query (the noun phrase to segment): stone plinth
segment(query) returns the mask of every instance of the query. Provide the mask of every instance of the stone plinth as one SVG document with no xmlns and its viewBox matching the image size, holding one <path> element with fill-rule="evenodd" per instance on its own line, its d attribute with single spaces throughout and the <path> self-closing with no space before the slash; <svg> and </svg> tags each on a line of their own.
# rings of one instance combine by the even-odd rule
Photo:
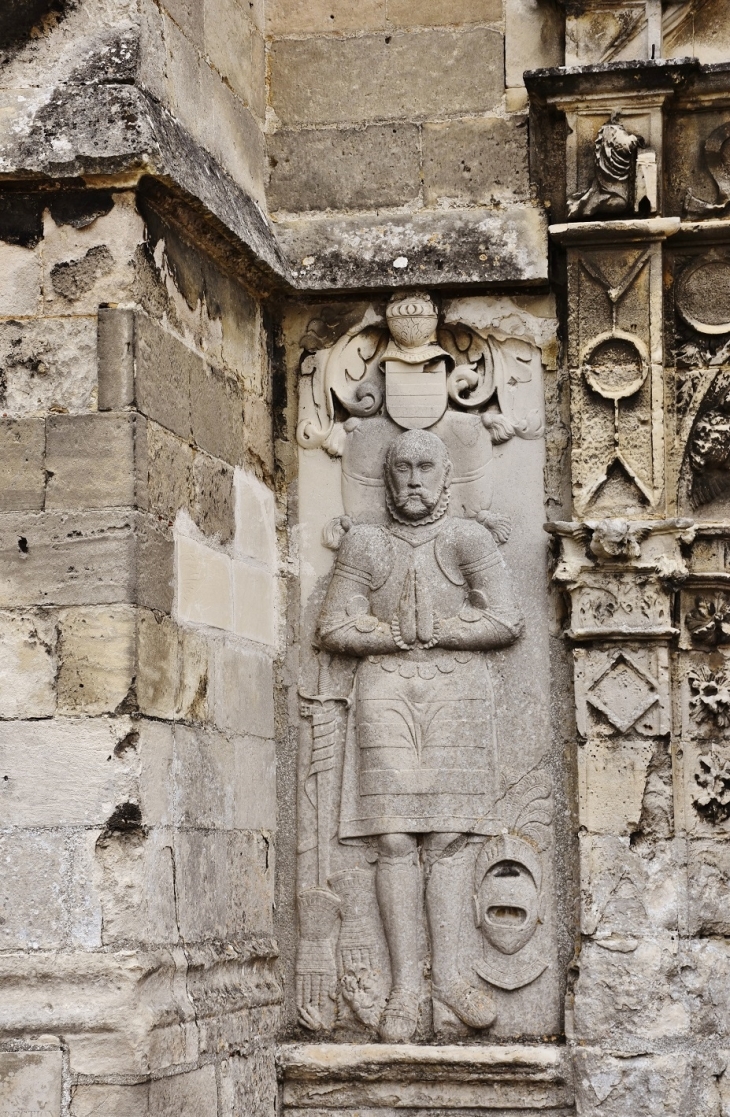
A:
<svg viewBox="0 0 730 1117">
<path fill-rule="evenodd" d="M 496 1117 L 517 1111 L 524 1117 L 550 1113 L 551 1117 L 567 1117 L 574 1113 L 570 1061 L 565 1047 L 545 1045 L 435 1046 L 372 1044 L 292 1044 L 279 1047 L 277 1061 L 284 1115 L 293 1117 L 392 1117 L 403 1112 L 431 1114 L 488 1115 Z"/>
</svg>

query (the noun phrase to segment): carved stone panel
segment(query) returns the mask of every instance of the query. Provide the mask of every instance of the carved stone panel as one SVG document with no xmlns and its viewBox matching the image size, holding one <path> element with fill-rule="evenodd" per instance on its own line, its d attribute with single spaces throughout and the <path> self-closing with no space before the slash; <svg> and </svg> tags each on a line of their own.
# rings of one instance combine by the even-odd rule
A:
<svg viewBox="0 0 730 1117">
<path fill-rule="evenodd" d="M 541 532 L 544 421 L 541 347 L 554 352 L 554 330 L 541 299 L 461 299 L 439 304 L 426 292 L 411 291 L 341 314 L 339 326 L 325 310 L 313 315 L 300 335 L 299 492 L 301 586 L 300 713 L 295 1004 L 298 1025 L 309 1032 L 403 1043 L 419 1038 L 545 1034 L 557 1029 L 559 1012 L 553 851 L 554 781 L 549 766 L 550 733 L 544 536 Z"/>
</svg>

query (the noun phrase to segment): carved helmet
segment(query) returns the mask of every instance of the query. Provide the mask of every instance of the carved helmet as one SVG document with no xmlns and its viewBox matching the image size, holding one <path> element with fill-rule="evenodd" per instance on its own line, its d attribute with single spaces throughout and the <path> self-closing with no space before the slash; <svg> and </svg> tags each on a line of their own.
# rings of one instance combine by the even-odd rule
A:
<svg viewBox="0 0 730 1117">
<path fill-rule="evenodd" d="M 474 880 L 474 911 L 476 925 L 489 943 L 503 954 L 511 955 L 523 948 L 532 937 L 543 916 L 541 899 L 542 871 L 540 856 L 532 845 L 524 839 L 513 835 L 504 834 L 486 840 L 476 860 Z"/>
</svg>

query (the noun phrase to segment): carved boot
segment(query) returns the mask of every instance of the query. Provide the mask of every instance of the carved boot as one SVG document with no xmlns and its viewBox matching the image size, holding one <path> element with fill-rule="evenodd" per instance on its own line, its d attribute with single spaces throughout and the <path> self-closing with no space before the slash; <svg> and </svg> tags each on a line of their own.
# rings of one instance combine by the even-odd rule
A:
<svg viewBox="0 0 730 1117">
<path fill-rule="evenodd" d="M 486 991 L 466 981 L 459 972 L 459 955 L 462 912 L 469 892 L 467 852 L 463 849 L 450 856 L 440 856 L 432 865 L 426 892 L 426 904 L 432 950 L 432 992 L 434 1004 L 434 1026 L 437 1031 L 453 1028 L 454 1021 L 450 1013 L 469 1028 L 484 1029 L 492 1024 L 496 1016 L 493 1000 Z"/>
<path fill-rule="evenodd" d="M 416 1031 L 421 982 L 421 966 L 419 957 L 420 893 L 420 874 L 414 841 L 413 848 L 406 853 L 388 854 L 381 852 L 378 862 L 376 880 L 378 901 L 390 957 L 392 982 L 390 995 L 380 1021 L 379 1034 L 383 1041 L 391 1043 L 407 1043 Z"/>
</svg>

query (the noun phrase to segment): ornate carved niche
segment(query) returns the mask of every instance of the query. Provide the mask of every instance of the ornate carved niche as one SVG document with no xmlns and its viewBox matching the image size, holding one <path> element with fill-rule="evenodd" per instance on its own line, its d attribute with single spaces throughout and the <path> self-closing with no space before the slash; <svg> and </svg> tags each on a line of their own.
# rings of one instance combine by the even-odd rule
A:
<svg viewBox="0 0 730 1117">
<path fill-rule="evenodd" d="M 296 996 L 296 1020 L 305 1031 L 397 1043 L 447 1036 L 549 1034 L 560 1026 L 556 955 L 552 782 L 547 760 L 550 738 L 545 547 L 541 539 L 544 431 L 541 346 L 554 347 L 554 320 L 544 318 L 543 299 L 454 298 L 440 306 L 424 291 L 396 292 L 387 303 L 313 314 L 301 336 L 299 367 L 299 550 L 301 570 Z"/>
</svg>

